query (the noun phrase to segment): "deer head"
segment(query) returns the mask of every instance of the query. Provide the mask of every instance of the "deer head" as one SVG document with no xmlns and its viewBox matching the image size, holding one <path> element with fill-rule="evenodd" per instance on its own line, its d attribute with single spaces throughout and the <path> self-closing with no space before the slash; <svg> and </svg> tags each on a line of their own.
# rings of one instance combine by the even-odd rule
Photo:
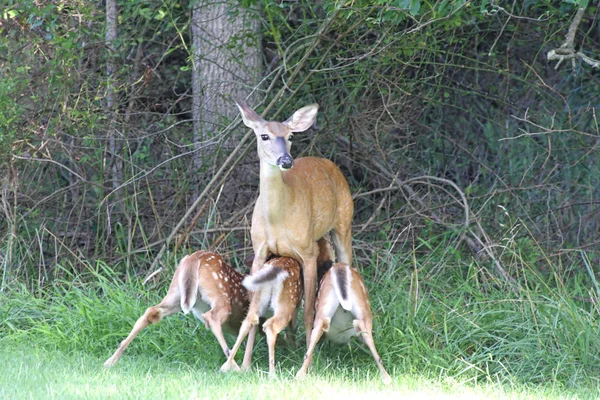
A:
<svg viewBox="0 0 600 400">
<path fill-rule="evenodd" d="M 287 170 L 293 167 L 293 159 L 290 153 L 294 132 L 301 132 L 305 131 L 315 123 L 318 108 L 318 104 L 312 104 L 299 109 L 287 120 L 283 122 L 269 121 L 265 120 L 243 102 L 236 102 L 241 113 L 244 124 L 253 130 L 257 138 L 258 154 L 261 161 L 277 167 L 281 170 Z"/>
</svg>

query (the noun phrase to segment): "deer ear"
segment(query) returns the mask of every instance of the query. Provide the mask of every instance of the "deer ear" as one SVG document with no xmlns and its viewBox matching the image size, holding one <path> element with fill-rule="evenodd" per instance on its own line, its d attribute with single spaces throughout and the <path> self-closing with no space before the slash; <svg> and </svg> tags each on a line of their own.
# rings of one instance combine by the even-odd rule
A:
<svg viewBox="0 0 600 400">
<path fill-rule="evenodd" d="M 289 128 L 291 132 L 301 132 L 305 131 L 312 126 L 315 122 L 318 109 L 318 104 L 312 104 L 302 108 L 298 110 L 287 120 L 283 123 Z"/>
<path fill-rule="evenodd" d="M 263 125 L 267 122 L 261 117 L 245 103 L 241 101 L 236 101 L 236 104 L 239 109 L 242 116 L 243 121 L 246 126 L 254 130 Z"/>
</svg>

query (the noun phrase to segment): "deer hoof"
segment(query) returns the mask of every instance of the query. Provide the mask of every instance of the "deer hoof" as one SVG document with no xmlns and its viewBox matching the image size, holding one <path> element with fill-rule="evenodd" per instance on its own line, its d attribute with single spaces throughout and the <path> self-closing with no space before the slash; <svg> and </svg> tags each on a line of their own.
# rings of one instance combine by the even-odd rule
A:
<svg viewBox="0 0 600 400">
<path fill-rule="evenodd" d="M 303 380 L 306 376 L 306 372 L 302 369 L 298 371 L 296 375 L 296 379 L 301 380 Z"/>
<path fill-rule="evenodd" d="M 390 385 L 392 382 L 392 380 L 390 376 L 388 375 L 383 377 L 382 378 L 384 385 Z"/>
<path fill-rule="evenodd" d="M 231 363 L 227 362 L 226 362 L 221 366 L 220 371 L 224 373 L 230 372 L 232 368 Z"/>
</svg>

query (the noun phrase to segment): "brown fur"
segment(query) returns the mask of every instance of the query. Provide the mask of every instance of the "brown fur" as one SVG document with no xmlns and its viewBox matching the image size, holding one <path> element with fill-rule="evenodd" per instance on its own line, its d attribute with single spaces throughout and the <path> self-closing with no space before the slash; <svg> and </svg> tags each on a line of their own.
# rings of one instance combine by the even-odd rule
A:
<svg viewBox="0 0 600 400">
<path fill-rule="evenodd" d="M 376 349 L 372 335 L 372 313 L 368 294 L 363 279 L 357 270 L 343 263 L 336 263 L 323 277 L 321 281 L 316 306 L 316 313 L 315 322 L 304 362 L 296 376 L 300 378 L 305 376 L 312 361 L 312 355 L 316 345 L 323 334 L 338 342 L 346 341 L 352 333 L 361 337 L 370 350 L 380 371 L 382 379 L 385 384 L 391 383 L 391 378 L 385 369 Z M 335 287 L 336 283 L 342 285 L 346 288 L 353 320 L 351 325 L 347 327 L 335 318 L 343 318 L 346 314 L 341 311 L 341 300 L 336 293 Z M 335 277 L 346 276 L 349 270 L 350 280 L 336 281 Z"/>
<path fill-rule="evenodd" d="M 252 274 L 260 269 L 270 254 L 289 257 L 299 260 L 303 266 L 305 303 L 304 322 L 308 341 L 314 318 L 314 302 L 316 291 L 318 241 L 331 231 L 338 260 L 352 265 L 351 228 L 354 207 L 348 184 L 338 167 L 331 161 L 323 158 L 305 157 L 294 160 L 293 168 L 281 172 L 278 162 L 282 156 L 289 157 L 291 146 L 290 138 L 294 132 L 303 132 L 315 122 L 318 105 L 314 104 L 299 109 L 284 123 L 266 122 L 244 103 L 238 103 L 245 124 L 254 130 L 257 137 L 257 148 L 260 161 L 260 193 L 255 206 L 252 220 L 251 235 L 255 257 L 252 267 Z M 281 146 L 275 146 L 273 138 L 282 137 L 286 139 L 287 153 L 282 152 Z M 270 140 L 262 140 L 263 136 Z"/>
<path fill-rule="evenodd" d="M 125 350 L 138 333 L 149 325 L 157 323 L 166 317 L 182 310 L 182 303 L 188 312 L 200 300 L 203 292 L 215 306 L 201 315 L 206 327 L 212 330 L 226 356 L 230 353 L 222 333 L 224 328 L 236 334 L 249 304 L 248 293 L 241 283 L 243 276 L 225 263 L 222 257 L 215 253 L 204 251 L 199 251 L 183 258 L 176 269 L 167 294 L 159 304 L 148 308 L 144 314 L 138 319 L 127 338 L 121 342 L 114 354 L 104 363 L 105 367 L 110 367 L 116 364 Z M 251 353 L 246 356 L 251 357 Z"/>
<path fill-rule="evenodd" d="M 260 286 L 252 298 L 247 315 L 242 323 L 237 340 L 232 349 L 226 362 L 221 366 L 221 371 L 225 372 L 238 369 L 234 362 L 234 358 L 241 344 L 248 334 L 254 332 L 254 327 L 258 324 L 261 314 L 260 305 L 265 300 L 265 296 L 271 296 L 267 302 L 276 309 L 275 314 L 263 324 L 263 329 L 266 335 L 269 351 L 269 371 L 271 376 L 275 375 L 275 362 L 274 351 L 277 335 L 290 324 L 290 336 L 295 343 L 294 333 L 296 328 L 299 305 L 302 298 L 302 283 L 299 263 L 295 260 L 287 257 L 275 257 L 264 266 L 279 272 L 266 274 L 258 279 L 253 279 L 253 285 Z M 281 273 L 288 274 L 282 282 Z M 279 296 L 274 298 L 280 288 Z M 244 363 L 243 368 L 250 367 Z M 246 351 L 250 348 L 247 344 Z"/>
</svg>

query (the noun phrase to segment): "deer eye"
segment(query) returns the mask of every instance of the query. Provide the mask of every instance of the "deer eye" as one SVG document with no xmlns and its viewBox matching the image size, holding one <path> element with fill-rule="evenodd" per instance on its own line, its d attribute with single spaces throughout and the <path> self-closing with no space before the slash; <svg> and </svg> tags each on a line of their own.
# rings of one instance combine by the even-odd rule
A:
<svg viewBox="0 0 600 400">
<path fill-rule="evenodd" d="M 289 135 L 288 140 L 288 141 L 292 142 L 294 137 L 294 135 Z"/>
<path fill-rule="evenodd" d="M 263 134 L 262 136 L 261 134 L 261 138 L 264 142 L 265 141 L 269 140 L 269 136 L 265 134 Z"/>
</svg>

